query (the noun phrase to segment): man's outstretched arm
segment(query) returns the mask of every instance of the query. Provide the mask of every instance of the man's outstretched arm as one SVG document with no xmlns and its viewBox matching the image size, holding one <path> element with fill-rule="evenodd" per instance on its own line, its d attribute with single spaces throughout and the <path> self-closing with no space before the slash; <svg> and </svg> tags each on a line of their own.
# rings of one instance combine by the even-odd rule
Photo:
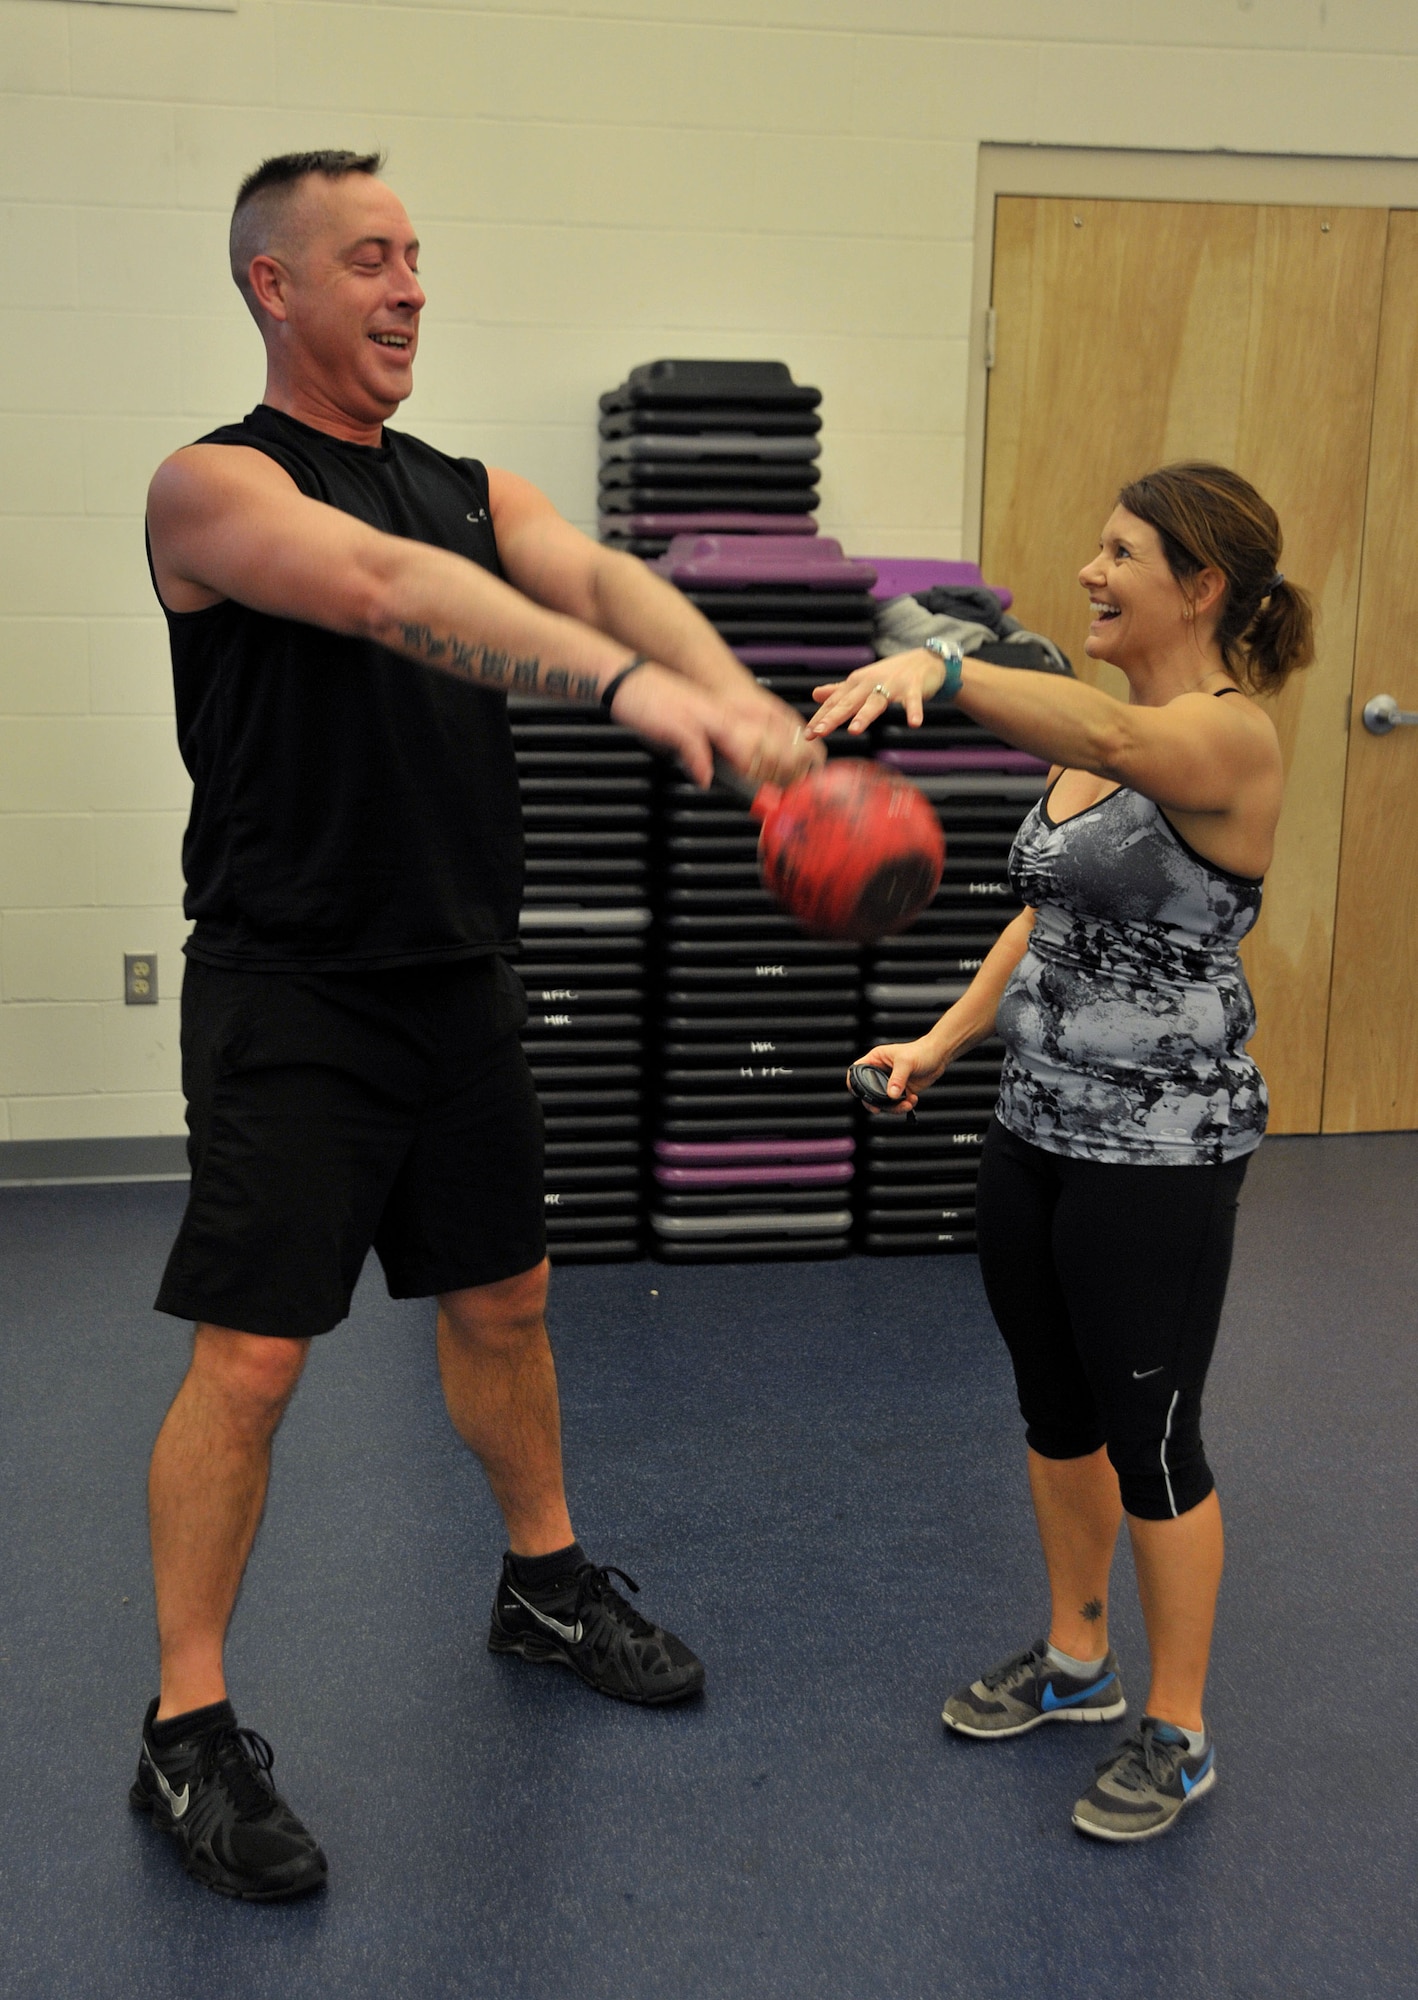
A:
<svg viewBox="0 0 1418 2000">
<path fill-rule="evenodd" d="M 683 594 L 636 557 L 598 545 L 564 519 L 542 492 L 518 475 L 492 468 L 489 472 L 490 504 L 500 557 L 511 581 L 537 602 L 565 613 L 657 660 L 724 700 L 757 704 L 780 713 L 787 707 L 761 688 L 700 611 Z"/>
<path fill-rule="evenodd" d="M 385 535 L 341 511 L 305 497 L 275 462 L 245 447 L 196 446 L 180 451 L 160 467 L 149 491 L 149 531 L 160 594 L 174 611 L 196 610 L 227 597 L 259 610 L 370 640 L 462 680 L 508 692 L 592 704 L 628 662 L 628 647 L 576 617 L 538 604 L 461 556 L 401 537 Z M 785 777 L 808 760 L 792 710 L 784 727 L 771 715 L 741 713 L 654 662 L 624 680 L 615 697 L 615 719 L 676 754 L 695 781 L 707 784 L 716 752 L 740 770 Z"/>
</svg>

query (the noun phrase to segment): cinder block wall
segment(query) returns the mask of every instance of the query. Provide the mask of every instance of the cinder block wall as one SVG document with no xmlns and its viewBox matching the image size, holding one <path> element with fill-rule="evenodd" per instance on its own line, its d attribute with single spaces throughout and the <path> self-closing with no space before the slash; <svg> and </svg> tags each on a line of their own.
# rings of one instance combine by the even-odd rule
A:
<svg viewBox="0 0 1418 2000">
<path fill-rule="evenodd" d="M 827 396 L 823 526 L 860 551 L 953 554 L 958 548 L 976 146 L 983 141 L 1395 156 L 1418 151 L 1418 9 L 1400 0 L 1149 0 L 1099 11 L 1034 0 L 569 0 L 493 7 L 242 0 L 232 13 L 42 0 L 0 0 L 0 264 L 7 281 L 0 406 L 0 1140 L 178 1132 L 177 1010 L 181 935 L 179 847 L 187 784 L 173 744 L 163 633 L 145 575 L 141 523 L 145 482 L 161 455 L 259 398 L 261 349 L 224 269 L 225 218 L 239 176 L 267 152 L 316 145 L 381 146 L 423 237 L 430 304 L 408 423 L 439 444 L 524 471 L 576 521 L 592 526 L 595 394 L 636 362 L 663 353 L 785 357 Z M 122 953 L 157 951 L 163 999 L 151 1010 L 121 1005 Z M 1099 356 L 1098 422 L 1107 422 L 1107 358 Z"/>
</svg>

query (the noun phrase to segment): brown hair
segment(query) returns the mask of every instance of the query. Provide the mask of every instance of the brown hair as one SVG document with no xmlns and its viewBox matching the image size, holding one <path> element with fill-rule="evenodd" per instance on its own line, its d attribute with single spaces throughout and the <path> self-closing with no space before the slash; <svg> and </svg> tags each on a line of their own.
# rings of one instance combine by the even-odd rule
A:
<svg viewBox="0 0 1418 2000">
<path fill-rule="evenodd" d="M 1292 672 L 1309 664 L 1314 656 L 1313 611 L 1308 593 L 1279 574 L 1282 536 L 1277 514 L 1249 482 L 1227 467 L 1193 460 L 1168 465 L 1126 485 L 1118 495 L 1118 505 L 1156 529 L 1170 570 L 1184 588 L 1205 568 L 1215 568 L 1226 583 L 1215 636 L 1227 668 L 1255 693 L 1277 692 Z"/>
<path fill-rule="evenodd" d="M 248 281 L 251 258 L 269 249 L 303 180 L 314 173 L 334 181 L 352 173 L 376 176 L 385 160 L 379 152 L 361 154 L 346 150 L 324 149 L 269 157 L 245 177 L 237 193 L 230 226 L 229 251 L 232 276 L 259 325 L 260 315 Z"/>
</svg>

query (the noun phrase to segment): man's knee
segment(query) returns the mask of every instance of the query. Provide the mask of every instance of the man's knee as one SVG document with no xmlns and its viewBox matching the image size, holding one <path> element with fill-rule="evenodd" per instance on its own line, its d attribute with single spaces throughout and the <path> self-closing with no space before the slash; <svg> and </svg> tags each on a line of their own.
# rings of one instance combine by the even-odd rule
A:
<svg viewBox="0 0 1418 2000">
<path fill-rule="evenodd" d="M 485 1347 L 515 1347 L 542 1336 L 549 1272 L 545 1259 L 540 1264 L 509 1279 L 441 1295 L 439 1303 L 442 1330 L 457 1342 Z"/>
<path fill-rule="evenodd" d="M 219 1397 L 235 1420 L 260 1428 L 275 1429 L 299 1381 L 309 1350 L 310 1340 L 256 1335 L 203 1324 L 196 1328 L 190 1373 L 207 1393 Z"/>
</svg>

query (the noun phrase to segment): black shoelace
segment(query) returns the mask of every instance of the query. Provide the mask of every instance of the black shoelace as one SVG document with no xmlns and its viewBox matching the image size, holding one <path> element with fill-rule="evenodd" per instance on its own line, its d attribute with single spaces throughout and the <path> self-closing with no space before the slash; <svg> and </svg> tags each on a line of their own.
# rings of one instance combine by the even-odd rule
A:
<svg viewBox="0 0 1418 2000">
<path fill-rule="evenodd" d="M 1170 1783 L 1187 1748 L 1185 1741 L 1176 1744 L 1159 1742 L 1152 1726 L 1144 1724 L 1137 1735 L 1125 1741 L 1121 1752 L 1101 1761 L 1096 1767 L 1099 1774 L 1110 1772 L 1112 1780 L 1121 1790 L 1139 1792 L 1151 1785 L 1160 1788 Z"/>
<path fill-rule="evenodd" d="M 1005 1661 L 981 1676 L 981 1684 L 992 1693 L 1005 1689 L 1022 1680 L 1037 1668 L 1039 1661 L 1039 1648 L 1031 1647 Z"/>
<path fill-rule="evenodd" d="M 271 1807 L 274 1793 L 268 1777 L 274 1763 L 274 1753 L 269 1742 L 253 1730 L 230 1723 L 213 1730 L 204 1743 L 198 1773 L 200 1778 L 221 1777 L 241 1819 L 248 1820 L 263 1816 Z"/>
<path fill-rule="evenodd" d="M 576 1611 L 578 1616 L 587 1603 L 613 1605 L 618 1608 L 633 1637 L 646 1638 L 654 1636 L 655 1628 L 626 1601 L 609 1581 L 612 1576 L 618 1577 L 636 1595 L 640 1587 L 626 1572 L 614 1566 L 599 1566 L 586 1563 L 576 1573 L 578 1591 Z"/>
</svg>

